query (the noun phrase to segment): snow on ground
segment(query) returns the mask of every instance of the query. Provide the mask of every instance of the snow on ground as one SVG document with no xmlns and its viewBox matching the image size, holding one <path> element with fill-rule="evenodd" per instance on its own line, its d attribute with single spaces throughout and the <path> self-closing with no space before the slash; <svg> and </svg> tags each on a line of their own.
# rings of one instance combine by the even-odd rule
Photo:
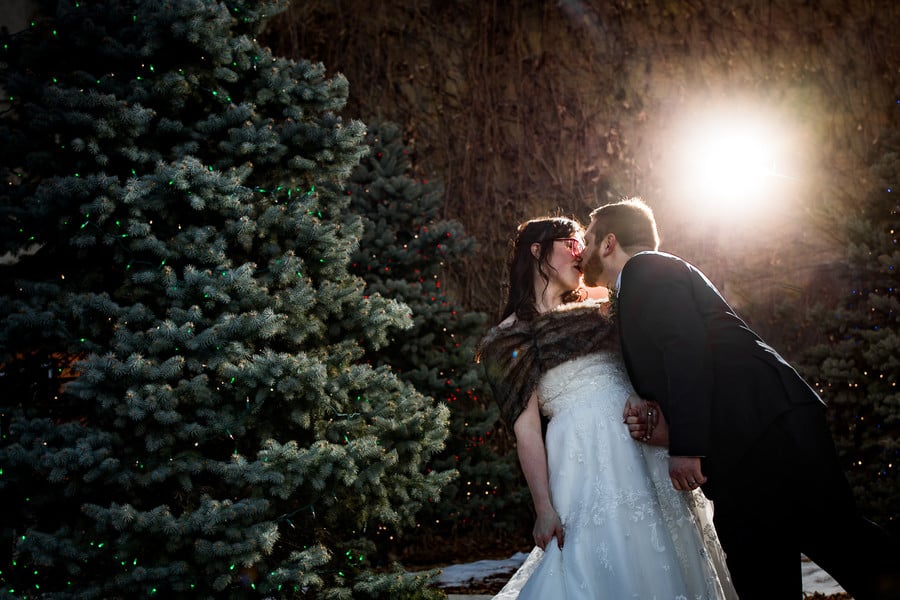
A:
<svg viewBox="0 0 900 600">
<path fill-rule="evenodd" d="M 499 560 L 481 560 L 470 563 L 445 566 L 442 573 L 438 579 L 438 587 L 463 587 L 492 578 L 498 578 L 507 579 L 522 563 L 527 558 L 527 553 L 519 552 L 507 559 Z M 845 592 L 824 570 L 804 556 L 801 556 L 801 567 L 803 582 L 803 592 L 808 595 L 818 592 L 824 595 L 831 595 Z"/>
<path fill-rule="evenodd" d="M 525 560 L 529 554 L 520 551 L 507 559 L 497 560 L 481 560 L 470 563 L 450 565 L 443 567 L 442 572 L 437 581 L 438 587 L 462 587 L 487 580 L 501 578 L 506 581 Z"/>
<path fill-rule="evenodd" d="M 801 566 L 803 577 L 803 589 L 805 593 L 810 594 L 814 592 L 818 592 L 827 595 L 831 595 L 845 592 L 845 590 L 826 572 L 805 556 L 801 556 Z"/>
</svg>

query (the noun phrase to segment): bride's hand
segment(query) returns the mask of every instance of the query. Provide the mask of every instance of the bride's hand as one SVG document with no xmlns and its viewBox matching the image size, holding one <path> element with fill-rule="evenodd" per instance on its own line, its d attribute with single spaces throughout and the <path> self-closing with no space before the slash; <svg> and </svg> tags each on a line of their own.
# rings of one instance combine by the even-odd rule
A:
<svg viewBox="0 0 900 600">
<path fill-rule="evenodd" d="M 544 511 L 538 512 L 533 531 L 534 543 L 544 551 L 553 538 L 556 537 L 559 549 L 562 549 L 564 542 L 564 532 L 560 518 L 555 510 L 551 508 Z"/>
<path fill-rule="evenodd" d="M 632 394 L 627 400 L 623 412 L 623 422 L 627 425 L 632 438 L 647 444 L 657 446 L 669 446 L 668 426 L 664 416 L 659 406 L 656 402 L 641 399 L 636 395 Z"/>
</svg>

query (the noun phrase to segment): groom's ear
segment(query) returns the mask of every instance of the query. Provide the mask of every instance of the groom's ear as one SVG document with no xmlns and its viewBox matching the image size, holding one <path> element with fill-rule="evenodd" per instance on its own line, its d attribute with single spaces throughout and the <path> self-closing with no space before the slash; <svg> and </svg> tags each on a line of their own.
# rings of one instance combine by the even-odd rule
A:
<svg viewBox="0 0 900 600">
<path fill-rule="evenodd" d="M 618 244 L 617 239 L 614 233 L 610 233 L 605 236 L 601 245 L 601 250 L 604 255 L 608 255 L 615 251 Z"/>
</svg>

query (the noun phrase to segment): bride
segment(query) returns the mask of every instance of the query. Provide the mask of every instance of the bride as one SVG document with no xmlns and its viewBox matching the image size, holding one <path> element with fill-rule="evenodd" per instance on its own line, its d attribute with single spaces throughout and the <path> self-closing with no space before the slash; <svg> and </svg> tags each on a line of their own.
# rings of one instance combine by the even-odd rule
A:
<svg viewBox="0 0 900 600">
<path fill-rule="evenodd" d="M 480 343 L 478 354 L 504 420 L 515 434 L 518 455 L 532 498 L 536 515 L 533 533 L 536 547 L 495 599 L 622 599 L 691 600 L 736 598 L 712 523 L 710 506 L 701 491 L 679 492 L 670 485 L 666 448 L 636 443 L 623 423 L 623 411 L 655 409 L 634 396 L 620 355 L 618 335 L 609 314 L 609 302 L 588 301 L 581 281 L 580 254 L 583 248 L 583 230 L 577 222 L 562 217 L 529 220 L 518 227 L 510 269 L 509 297 L 499 325 L 491 329 Z"/>
</svg>

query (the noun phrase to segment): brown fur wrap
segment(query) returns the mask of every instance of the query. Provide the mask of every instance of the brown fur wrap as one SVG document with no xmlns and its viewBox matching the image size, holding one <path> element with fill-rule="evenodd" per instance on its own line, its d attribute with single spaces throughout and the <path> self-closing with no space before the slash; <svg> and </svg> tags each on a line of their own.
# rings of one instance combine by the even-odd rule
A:
<svg viewBox="0 0 900 600">
<path fill-rule="evenodd" d="M 475 360 L 482 363 L 486 378 L 499 405 L 502 417 L 510 431 L 535 390 L 542 375 L 552 368 L 572 359 L 602 350 L 620 351 L 619 339 L 613 322 L 604 314 L 601 302 L 587 301 L 582 303 L 572 303 L 538 316 L 530 321 L 519 321 L 507 326 L 496 326 L 490 329 L 478 345 Z"/>
</svg>

